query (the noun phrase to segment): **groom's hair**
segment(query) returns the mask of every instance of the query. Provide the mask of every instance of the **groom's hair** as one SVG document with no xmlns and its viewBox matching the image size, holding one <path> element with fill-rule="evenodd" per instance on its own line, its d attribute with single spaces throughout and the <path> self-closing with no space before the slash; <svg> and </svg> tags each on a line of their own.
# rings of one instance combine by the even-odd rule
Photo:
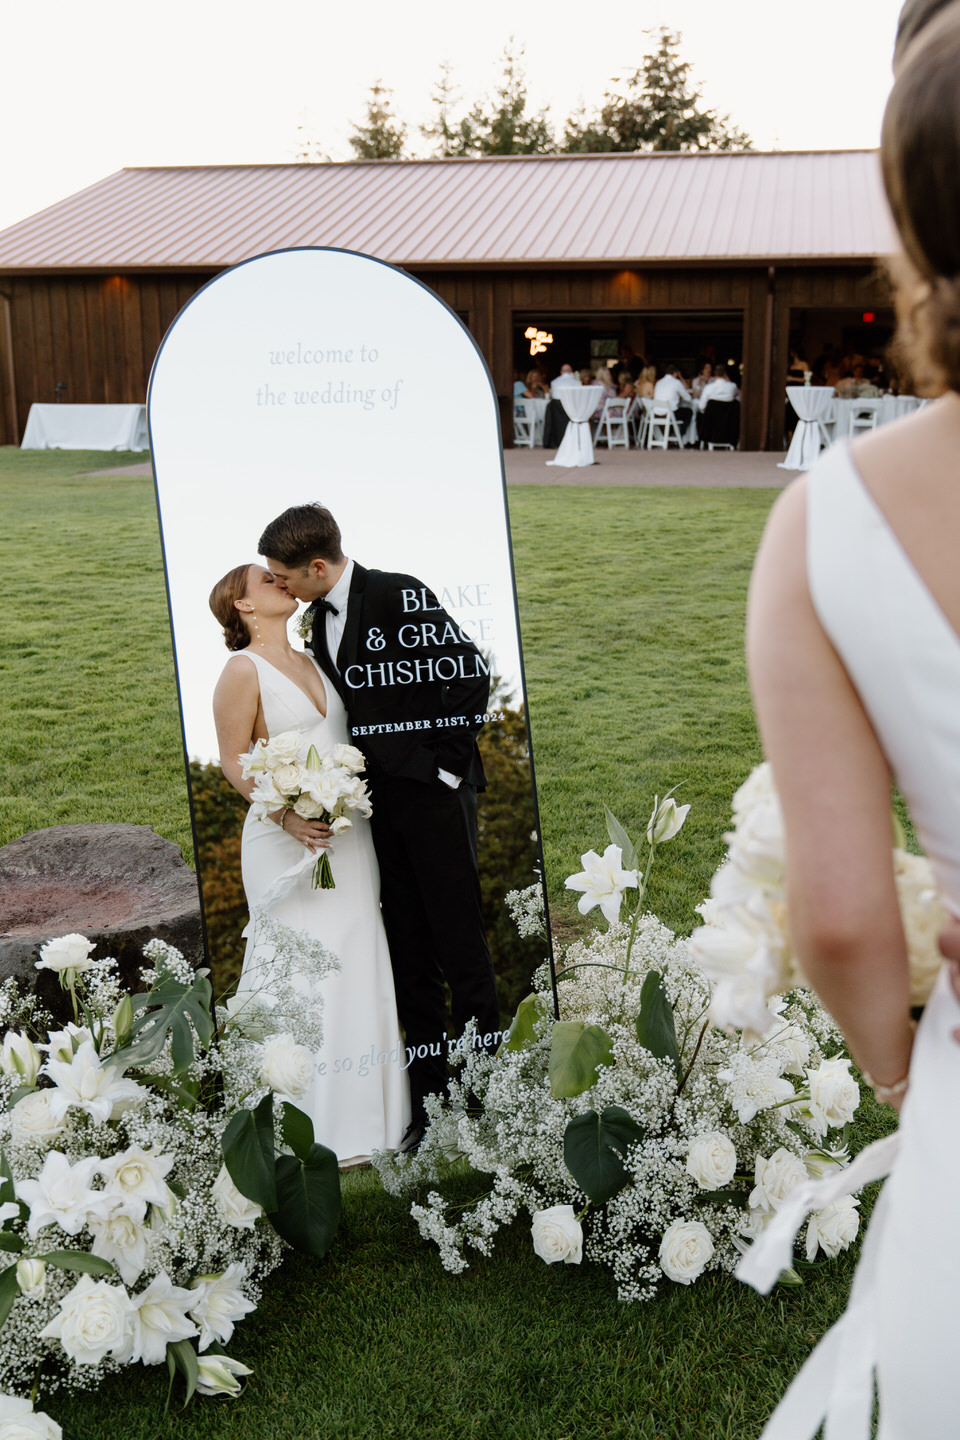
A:
<svg viewBox="0 0 960 1440">
<path fill-rule="evenodd" d="M 331 512 L 316 502 L 289 508 L 268 524 L 260 538 L 258 548 L 260 555 L 276 559 L 287 568 L 306 568 L 313 558 L 335 563 L 343 559 L 340 530 Z"/>
</svg>

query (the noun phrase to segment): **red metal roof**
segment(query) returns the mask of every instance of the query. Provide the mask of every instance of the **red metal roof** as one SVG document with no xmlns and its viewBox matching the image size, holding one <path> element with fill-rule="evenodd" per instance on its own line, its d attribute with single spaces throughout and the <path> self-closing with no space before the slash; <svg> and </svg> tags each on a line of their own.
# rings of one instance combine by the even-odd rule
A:
<svg viewBox="0 0 960 1440">
<path fill-rule="evenodd" d="M 220 268 L 265 251 L 303 245 L 326 245 L 362 251 L 400 265 L 422 267 L 760 260 L 863 259 L 887 253 L 896 246 L 875 151 L 687 153 L 492 158 L 463 160 L 125 169 L 0 232 L 0 270 Z"/>
</svg>

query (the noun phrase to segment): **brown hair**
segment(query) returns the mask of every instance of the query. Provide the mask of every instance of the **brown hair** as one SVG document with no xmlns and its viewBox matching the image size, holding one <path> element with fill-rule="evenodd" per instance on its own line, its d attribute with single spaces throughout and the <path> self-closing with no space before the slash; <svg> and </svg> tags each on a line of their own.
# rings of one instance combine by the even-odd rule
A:
<svg viewBox="0 0 960 1440">
<path fill-rule="evenodd" d="M 893 62 L 894 72 L 898 72 L 905 59 L 908 48 L 917 37 L 941 11 L 945 10 L 955 0 L 907 0 L 902 8 L 898 21 Z"/>
<path fill-rule="evenodd" d="M 937 393 L 945 388 L 960 392 L 960 5 L 951 2 L 907 49 L 884 114 L 881 150 L 884 185 L 904 252 L 888 265 L 896 291 L 898 342 L 921 391 Z"/>
<path fill-rule="evenodd" d="M 284 567 L 305 569 L 314 558 L 336 563 L 343 559 L 340 530 L 331 512 L 317 502 L 289 508 L 267 525 L 258 543 L 258 550 L 262 556 L 278 560 Z"/>
<path fill-rule="evenodd" d="M 216 583 L 209 597 L 210 609 L 223 628 L 225 645 L 232 651 L 240 651 L 250 644 L 250 634 L 241 614 L 236 608 L 235 602 L 245 596 L 247 590 L 248 574 L 251 567 L 247 564 L 236 567 Z"/>
</svg>

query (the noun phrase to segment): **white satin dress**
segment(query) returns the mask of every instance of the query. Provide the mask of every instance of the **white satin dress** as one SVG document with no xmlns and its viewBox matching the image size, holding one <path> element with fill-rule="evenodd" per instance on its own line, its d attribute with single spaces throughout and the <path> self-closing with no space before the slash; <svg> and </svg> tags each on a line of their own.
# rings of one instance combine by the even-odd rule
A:
<svg viewBox="0 0 960 1440">
<path fill-rule="evenodd" d="M 960 1022 L 960 1007 L 943 972 L 919 1026 L 911 1066 L 911 1081 L 896 1134 L 870 1148 L 832 1183 L 838 1195 L 890 1171 L 871 1219 L 847 1311 L 809 1358 L 764 1431 L 763 1440 L 811 1440 L 825 1420 L 824 1440 L 870 1440 L 875 1372 L 880 1404 L 879 1440 L 957 1440 L 960 1431 L 960 1046 L 950 1036 Z M 859 693 L 911 813 L 945 907 L 960 916 L 960 637 L 955 633 L 858 475 L 846 443 L 840 442 L 807 474 L 807 562 L 810 591 L 816 612 Z M 764 1255 L 762 1243 L 741 1264 L 737 1273 L 765 1290 L 783 1256 Z M 780 1227 L 784 1234 L 809 1209 L 828 1203 L 829 1180 L 799 1196 Z"/>
<path fill-rule="evenodd" d="M 379 872 L 368 819 L 354 813 L 352 827 L 336 836 L 328 852 L 336 888 L 313 890 L 309 868 L 298 877 L 291 891 L 269 904 L 270 915 L 292 929 L 317 937 L 340 961 L 340 969 L 323 978 L 323 1047 L 317 1052 L 315 1077 L 308 1092 L 295 1102 L 313 1120 L 315 1139 L 335 1151 L 342 1166 L 368 1159 L 374 1149 L 396 1149 L 410 1120 L 409 1092 L 388 947 L 379 905 Z M 270 737 L 296 728 L 323 758 L 339 743 L 349 743 L 346 715 L 340 696 L 316 668 L 326 692 L 327 715 L 323 717 L 301 687 L 251 649 L 230 663 L 253 663 L 257 670 L 264 717 Z M 243 883 L 251 913 L 276 879 L 305 857 L 304 847 L 270 820 L 260 821 L 249 811 L 242 832 L 241 857 Z M 258 954 L 256 927 L 251 924 L 239 988 L 255 988 L 264 982 L 261 961 L 272 954 L 272 946 Z"/>
</svg>

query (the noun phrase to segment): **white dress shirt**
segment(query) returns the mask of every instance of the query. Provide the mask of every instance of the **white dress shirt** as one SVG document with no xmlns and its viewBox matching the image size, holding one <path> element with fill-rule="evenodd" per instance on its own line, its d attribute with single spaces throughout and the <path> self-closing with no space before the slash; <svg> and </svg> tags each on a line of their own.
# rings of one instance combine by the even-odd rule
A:
<svg viewBox="0 0 960 1440">
<path fill-rule="evenodd" d="M 557 389 L 566 388 L 580 388 L 581 383 L 578 377 L 571 373 L 562 373 L 550 383 L 551 396 L 555 393 Z"/>
<path fill-rule="evenodd" d="M 669 374 L 662 377 L 656 382 L 653 398 L 656 403 L 667 405 L 670 410 L 675 411 L 681 400 L 689 406 L 693 405 L 693 400 L 685 385 L 675 376 Z"/>
<path fill-rule="evenodd" d="M 730 402 L 737 398 L 737 387 L 731 379 L 715 378 L 705 384 L 697 403 L 701 411 L 705 409 L 710 400 L 715 400 L 725 402 Z"/>
<path fill-rule="evenodd" d="M 336 615 L 329 611 L 324 612 L 327 648 L 334 667 L 339 672 L 336 661 L 337 653 L 344 630 L 354 564 L 353 560 L 348 558 L 344 569 L 336 583 L 324 598 L 338 610 Z"/>
</svg>

